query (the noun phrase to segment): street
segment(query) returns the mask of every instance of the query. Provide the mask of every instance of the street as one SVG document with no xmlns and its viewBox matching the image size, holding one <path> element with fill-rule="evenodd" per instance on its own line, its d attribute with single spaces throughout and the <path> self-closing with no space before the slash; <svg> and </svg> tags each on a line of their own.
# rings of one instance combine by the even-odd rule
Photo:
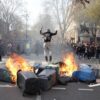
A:
<svg viewBox="0 0 100 100">
<path fill-rule="evenodd" d="M 66 90 L 51 90 L 43 94 L 42 97 L 43 99 L 41 100 L 98 100 L 100 97 L 99 93 L 100 91 L 100 87 L 93 88 L 89 88 L 87 84 L 79 83 L 69 83 L 67 84 L 69 85 L 65 86 Z"/>
<path fill-rule="evenodd" d="M 89 88 L 87 84 L 79 83 L 69 83 L 65 86 L 56 86 L 56 88 L 50 90 L 42 93 L 40 96 L 27 96 L 23 97 L 22 94 L 22 93 L 18 88 L 17 86 L 14 86 L 10 84 L 9 85 L 6 83 L 1 83 L 0 81 L 0 100 L 8 100 L 6 99 L 13 100 L 68 100 L 66 99 L 71 100 L 99 100 L 100 96 L 100 86 L 93 88 Z"/>
<path fill-rule="evenodd" d="M 99 94 L 100 92 L 100 86 L 94 87 L 92 88 L 88 87 L 88 84 L 78 82 L 74 83 L 69 83 L 65 86 L 58 85 L 54 87 L 50 90 L 45 92 L 41 92 L 43 93 L 39 96 L 27 96 L 23 97 L 21 90 L 15 85 L 3 82 L 0 82 L 0 100 L 7 100 L 9 97 L 9 100 L 68 100 L 66 99 L 71 100 L 99 100 L 100 96 Z M 29 62 L 31 64 L 35 62 L 43 62 L 43 59 L 40 58 L 44 58 L 43 57 L 37 57 L 37 60 L 35 56 L 31 55 L 29 56 L 23 55 L 23 57 L 27 59 Z M 98 65 L 100 64 L 97 64 L 92 61 L 88 61 L 86 59 L 86 61 L 83 59 L 82 59 L 78 62 L 85 63 L 87 61 L 87 63 L 94 64 L 97 66 Z M 1 62 L 0 66 L 4 66 L 5 64 L 6 59 L 3 59 L 2 64 Z M 41 59 L 39 60 L 38 58 L 39 58 Z M 83 62 L 84 60 L 85 62 Z"/>
<path fill-rule="evenodd" d="M 100 100 L 100 0 L 0 0 L 0 100 Z M 35 95 L 25 95 L 30 92 Z"/>
</svg>

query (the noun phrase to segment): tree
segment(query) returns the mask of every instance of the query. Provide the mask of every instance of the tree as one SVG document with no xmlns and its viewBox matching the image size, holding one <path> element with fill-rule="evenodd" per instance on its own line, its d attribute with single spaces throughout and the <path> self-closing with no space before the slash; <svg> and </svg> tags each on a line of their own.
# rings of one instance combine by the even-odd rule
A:
<svg viewBox="0 0 100 100">
<path fill-rule="evenodd" d="M 51 31 L 55 29 L 54 28 L 53 22 L 50 15 L 45 13 L 43 14 L 41 14 L 38 19 L 38 20 L 34 26 L 33 24 L 32 31 L 31 33 L 33 34 L 31 34 L 33 38 L 40 40 L 39 37 L 40 39 L 40 29 L 43 28 L 43 31 L 47 31 L 48 27 Z M 33 35 L 36 34 L 35 36 Z"/>
<path fill-rule="evenodd" d="M 100 8 L 100 0 L 94 0 L 96 1 L 92 0 L 91 0 L 90 4 L 84 9 L 81 8 L 81 10 L 78 10 L 78 13 L 75 18 L 77 23 L 80 25 L 80 24 L 84 22 L 86 24 L 88 24 L 87 30 L 88 28 L 90 35 L 91 33 L 94 39 L 95 41 L 96 39 L 96 35 L 98 28 L 99 25 L 100 27 L 100 12 L 99 14 Z"/>
<path fill-rule="evenodd" d="M 5 34 L 9 34 L 10 28 L 12 25 L 13 27 L 12 22 L 13 24 L 12 20 L 17 13 L 20 8 L 21 4 L 22 3 L 17 0 L 0 0 L 0 19 L 2 19 L 6 24 L 6 26 L 4 26 L 5 32 Z"/>
<path fill-rule="evenodd" d="M 15 31 L 22 31 L 23 29 L 24 24 L 23 23 L 21 18 L 17 15 L 13 15 L 12 19 L 11 20 L 12 22 L 10 26 L 10 30 Z"/>
<path fill-rule="evenodd" d="M 78 14 L 76 15 L 76 19 L 78 19 L 82 21 L 82 20 L 91 22 L 92 23 L 98 23 L 99 25 L 100 21 L 100 12 L 99 14 L 100 8 L 100 0 L 94 0 L 96 1 L 92 0 L 91 1 L 91 2 L 86 8 L 86 9 L 79 8 L 82 10 L 79 11 L 78 9 Z"/>
<path fill-rule="evenodd" d="M 88 0 L 75 0 L 76 3 L 81 3 L 84 7 L 85 8 L 86 7 L 86 3 L 88 3 L 89 5 L 90 1 Z"/>
<path fill-rule="evenodd" d="M 1 25 L 0 30 L 0 34 L 2 34 L 2 38 L 4 49 L 3 49 L 6 53 L 7 45 L 9 42 L 15 45 L 13 46 L 15 49 L 18 43 L 18 39 L 19 41 L 24 38 L 22 37 L 24 36 L 22 30 L 23 30 L 23 26 L 24 26 L 22 21 L 22 17 L 21 19 L 22 16 L 19 16 L 23 14 L 22 8 L 23 8 L 22 2 L 23 4 L 23 2 L 19 0 L 0 0 L 0 27 Z M 21 44 L 20 42 L 19 44 Z"/>
<path fill-rule="evenodd" d="M 46 1 L 45 5 L 48 6 L 51 13 L 51 15 L 55 20 L 56 21 L 59 28 L 60 34 L 61 34 L 61 38 L 62 42 L 64 42 L 64 38 L 66 33 L 68 30 L 68 29 L 72 23 L 74 18 L 74 12 L 75 14 L 74 9 L 74 7 L 73 0 L 49 0 L 47 1 Z"/>
<path fill-rule="evenodd" d="M 100 0 L 94 0 L 96 1 L 93 1 L 92 0 L 91 5 L 89 5 L 87 9 L 85 11 L 86 16 L 92 20 L 96 22 L 100 21 L 100 12 L 99 14 L 100 8 Z"/>
</svg>

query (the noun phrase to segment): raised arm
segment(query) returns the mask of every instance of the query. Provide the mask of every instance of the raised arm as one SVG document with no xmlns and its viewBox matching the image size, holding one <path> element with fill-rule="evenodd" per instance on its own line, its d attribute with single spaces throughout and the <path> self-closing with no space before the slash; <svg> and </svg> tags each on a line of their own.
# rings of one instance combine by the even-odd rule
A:
<svg viewBox="0 0 100 100">
<path fill-rule="evenodd" d="M 43 35 L 42 30 L 42 29 L 41 27 L 40 34 Z"/>
<path fill-rule="evenodd" d="M 47 32 L 42 32 L 42 28 L 41 27 L 40 33 L 41 35 L 45 35 L 46 33 Z"/>
<path fill-rule="evenodd" d="M 54 34 L 53 32 L 52 35 L 57 35 L 57 29 Z"/>
</svg>

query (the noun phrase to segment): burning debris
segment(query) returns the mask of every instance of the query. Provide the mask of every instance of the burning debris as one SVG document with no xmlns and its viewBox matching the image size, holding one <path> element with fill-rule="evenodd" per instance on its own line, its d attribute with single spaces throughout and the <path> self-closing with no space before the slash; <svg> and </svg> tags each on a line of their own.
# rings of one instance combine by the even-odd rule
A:
<svg viewBox="0 0 100 100">
<path fill-rule="evenodd" d="M 17 83 L 18 87 L 21 87 L 22 91 L 23 89 L 27 91 L 27 89 L 30 90 L 29 93 L 32 91 L 30 87 L 34 87 L 32 86 L 33 85 L 36 85 L 37 82 L 37 85 L 38 85 L 37 88 L 38 91 L 37 92 L 41 91 L 42 89 L 42 91 L 46 91 L 50 89 L 55 85 L 59 83 L 63 85 L 66 85 L 69 80 L 71 79 L 72 75 L 73 72 L 78 70 L 78 67 L 75 61 L 74 54 L 72 53 L 68 53 L 70 54 L 67 54 L 64 58 L 63 62 L 55 63 L 57 64 L 48 65 L 44 67 L 43 67 L 39 65 L 39 67 L 34 68 L 39 70 L 34 74 L 38 77 L 36 77 L 32 76 L 32 72 L 31 75 L 30 79 L 27 75 L 30 73 L 28 71 L 24 73 L 26 73 L 27 74 L 23 74 L 24 72 L 22 71 L 18 72 L 17 76 L 18 74 Z M 27 88 L 27 83 L 30 86 L 28 87 Z M 35 84 L 34 80 L 36 80 L 36 82 Z M 31 85 L 31 81 L 33 84 Z M 22 86 L 20 85 L 23 84 Z M 40 88 L 40 90 L 38 89 Z"/>
<path fill-rule="evenodd" d="M 35 94 L 35 91 L 40 93 L 42 91 L 40 90 L 46 91 L 50 89 L 55 85 L 60 83 L 62 85 L 66 85 L 68 82 L 77 81 L 75 80 L 87 82 L 94 82 L 96 80 L 96 76 L 95 73 L 88 65 L 84 64 L 78 65 L 75 60 L 74 54 L 73 53 L 69 53 L 65 55 L 62 62 L 59 62 L 54 64 L 48 65 L 44 67 L 39 64 L 39 67 L 35 66 L 34 67 L 30 66 L 26 60 L 22 57 L 14 53 L 8 59 L 6 63 L 6 70 L 8 70 L 9 74 L 10 77 L 12 82 L 16 83 L 17 81 L 17 86 L 22 89 L 23 93 L 24 92 Z M 37 72 L 35 71 L 38 70 Z"/>
<path fill-rule="evenodd" d="M 58 67 L 59 65 L 58 70 L 58 75 L 57 80 L 60 84 L 65 85 L 69 82 L 76 81 L 74 80 L 73 80 L 72 76 L 73 72 L 78 70 L 78 66 L 75 60 L 74 54 L 71 52 L 67 54 L 66 53 L 65 57 L 64 57 L 62 62 L 58 62 Z"/>
<path fill-rule="evenodd" d="M 72 53 L 68 53 L 64 58 L 63 62 L 60 62 L 59 64 L 59 68 L 60 76 L 67 76 L 71 77 L 73 72 L 78 70 L 78 65 L 76 63 L 75 58 L 73 53 L 71 52 Z"/>
<path fill-rule="evenodd" d="M 24 71 L 28 71 L 33 72 L 33 70 L 34 72 L 33 67 L 30 66 L 25 59 L 21 56 L 19 56 L 19 55 L 14 53 L 14 54 L 11 55 L 6 62 L 6 66 L 10 74 L 10 75 L 12 82 L 16 82 L 17 78 L 17 73 L 19 70 Z"/>
</svg>

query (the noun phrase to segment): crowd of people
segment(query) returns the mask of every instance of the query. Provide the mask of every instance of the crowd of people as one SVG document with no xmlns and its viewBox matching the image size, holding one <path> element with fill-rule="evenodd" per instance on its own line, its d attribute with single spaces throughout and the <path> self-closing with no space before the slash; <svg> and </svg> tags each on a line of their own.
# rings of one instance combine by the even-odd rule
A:
<svg viewBox="0 0 100 100">
<path fill-rule="evenodd" d="M 100 45 L 97 45 L 94 43 L 89 44 L 91 43 L 80 43 L 78 44 L 73 44 L 72 46 L 74 51 L 78 56 L 80 58 L 84 58 L 91 59 L 93 57 L 97 59 L 100 59 Z"/>
</svg>

